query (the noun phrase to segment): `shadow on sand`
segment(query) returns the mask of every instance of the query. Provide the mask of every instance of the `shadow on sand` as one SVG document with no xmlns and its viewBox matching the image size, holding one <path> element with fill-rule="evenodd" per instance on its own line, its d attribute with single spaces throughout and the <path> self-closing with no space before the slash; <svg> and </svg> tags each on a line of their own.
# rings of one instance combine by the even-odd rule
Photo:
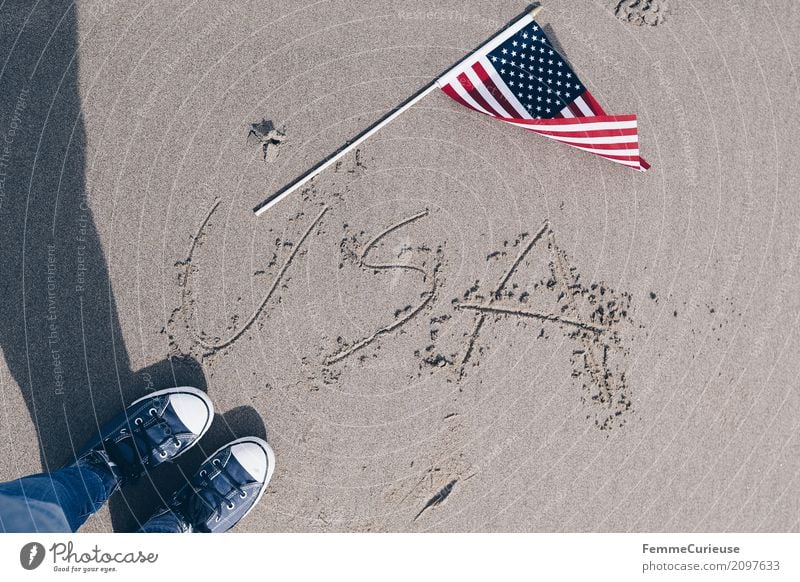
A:
<svg viewBox="0 0 800 582">
<path fill-rule="evenodd" d="M 85 131 L 78 86 L 78 38 L 76 5 L 70 1 L 34 2 L 15 0 L 0 4 L 0 186 L 0 344 L 7 366 L 20 389 L 37 430 L 43 470 L 52 470 L 70 462 L 85 440 L 104 422 L 129 403 L 149 391 L 168 386 L 190 385 L 206 389 L 202 368 L 191 357 L 167 359 L 143 370 L 132 371 L 120 327 L 112 287 L 85 183 Z M 175 466 L 167 467 L 110 500 L 114 530 L 132 531 L 174 489 L 184 470 L 190 475 L 205 450 L 210 452 L 235 433 L 264 436 L 264 426 L 253 409 L 241 408 L 217 419 L 210 434 Z M 4 480 L 21 475 L 3 475 Z"/>
</svg>

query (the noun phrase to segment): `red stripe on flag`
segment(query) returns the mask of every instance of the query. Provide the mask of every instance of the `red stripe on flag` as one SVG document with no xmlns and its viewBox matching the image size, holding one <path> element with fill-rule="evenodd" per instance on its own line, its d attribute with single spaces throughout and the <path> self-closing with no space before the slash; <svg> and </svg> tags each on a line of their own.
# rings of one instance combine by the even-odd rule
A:
<svg viewBox="0 0 800 582">
<path fill-rule="evenodd" d="M 565 144 L 580 148 L 588 148 L 608 150 L 610 154 L 613 150 L 619 150 L 638 149 L 638 142 L 612 143 L 611 144 L 605 143 L 584 143 L 571 141 L 567 138 L 559 137 L 553 137 L 555 140 Z M 535 130 L 534 129 L 535 133 L 541 133 Z"/>
<path fill-rule="evenodd" d="M 575 138 L 619 137 L 624 136 L 637 135 L 637 128 L 631 128 L 603 130 L 577 131 L 567 132 L 549 128 L 547 129 L 539 129 L 534 127 L 530 128 L 543 135 L 549 135 L 558 137 L 562 137 L 566 139 Z"/>
<path fill-rule="evenodd" d="M 440 88 L 448 95 L 448 96 L 462 105 L 472 110 L 482 113 L 477 109 L 473 107 L 463 99 L 449 83 Z"/>
<path fill-rule="evenodd" d="M 483 97 L 465 73 L 461 73 L 457 78 L 458 81 L 467 93 L 482 107 L 488 112 L 498 116 L 502 116 L 502 114 L 494 109 Z"/>
<path fill-rule="evenodd" d="M 504 121 L 527 125 L 542 126 L 554 126 L 553 129 L 557 130 L 559 126 L 566 125 L 583 124 L 600 123 L 598 122 L 609 123 L 636 121 L 637 117 L 633 114 L 627 115 L 607 115 L 586 117 L 562 119 L 543 119 L 539 120 L 533 119 L 505 118 L 500 118 Z"/>
<path fill-rule="evenodd" d="M 575 117 L 583 117 L 584 115 L 581 111 L 579 107 L 573 102 L 568 105 L 569 110 L 572 112 Z"/>
<path fill-rule="evenodd" d="M 595 115 L 600 116 L 606 115 L 606 113 L 593 96 L 587 89 L 581 96 L 590 108 L 594 113 Z"/>
<path fill-rule="evenodd" d="M 630 156 L 616 155 L 592 152 L 588 152 L 610 160 L 618 160 L 623 161 L 638 162 L 640 158 L 637 156 Z M 581 149 L 580 147 L 576 149 Z"/>
<path fill-rule="evenodd" d="M 481 64 L 480 62 L 476 62 L 471 66 L 480 80 L 489 92 L 498 102 L 512 117 L 523 118 L 522 114 L 515 109 L 507 100 L 500 89 L 498 89 L 487 72 Z"/>
</svg>

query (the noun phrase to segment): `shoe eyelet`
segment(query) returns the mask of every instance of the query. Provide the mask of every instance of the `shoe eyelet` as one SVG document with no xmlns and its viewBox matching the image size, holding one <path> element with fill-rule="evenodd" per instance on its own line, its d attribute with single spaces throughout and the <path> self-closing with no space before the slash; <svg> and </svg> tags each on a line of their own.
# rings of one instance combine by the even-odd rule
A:
<svg viewBox="0 0 800 582">
<path fill-rule="evenodd" d="M 152 416 L 156 416 L 158 413 L 157 409 L 155 408 L 150 408 L 148 412 L 148 414 Z"/>
<path fill-rule="evenodd" d="M 214 459 L 212 462 L 212 465 L 220 467 L 222 466 L 222 462 L 218 459 Z"/>
<path fill-rule="evenodd" d="M 227 504 L 226 506 L 228 510 L 233 510 L 235 508 L 235 504 L 233 503 L 229 503 L 231 504 Z"/>
<path fill-rule="evenodd" d="M 176 449 L 178 449 L 181 447 L 182 443 L 180 440 L 175 439 L 173 442 L 175 446 Z"/>
<path fill-rule="evenodd" d="M 137 417 L 134 421 L 134 424 L 138 426 L 143 424 L 144 423 L 143 419 Z"/>
<path fill-rule="evenodd" d="M 128 429 L 126 428 L 121 428 L 120 430 L 120 434 L 126 434 L 128 433 Z"/>
<path fill-rule="evenodd" d="M 216 516 L 214 521 L 217 522 L 218 522 L 222 519 L 221 518 L 220 516 Z"/>
<path fill-rule="evenodd" d="M 247 498 L 248 495 L 246 491 L 242 491 L 240 494 L 240 498 L 244 499 Z"/>
<path fill-rule="evenodd" d="M 160 458 L 166 458 L 168 454 L 167 452 L 162 450 L 159 453 Z"/>
<path fill-rule="evenodd" d="M 202 478 L 206 476 L 207 474 L 208 473 L 204 470 L 202 470 L 199 472 L 199 476 Z"/>
</svg>

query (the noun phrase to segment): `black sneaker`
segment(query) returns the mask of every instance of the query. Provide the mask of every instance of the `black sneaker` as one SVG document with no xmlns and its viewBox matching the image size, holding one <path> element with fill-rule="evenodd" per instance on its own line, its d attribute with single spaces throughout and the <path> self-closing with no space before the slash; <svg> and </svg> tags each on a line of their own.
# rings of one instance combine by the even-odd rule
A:
<svg viewBox="0 0 800 582">
<path fill-rule="evenodd" d="M 233 441 L 222 447 L 205 460 L 190 481 L 175 494 L 168 508 L 162 509 L 157 515 L 170 511 L 182 522 L 185 531 L 213 533 L 225 532 L 233 527 L 252 510 L 263 494 L 274 472 L 275 456 L 268 443 L 258 437 L 244 437 Z"/>
<path fill-rule="evenodd" d="M 121 484 L 139 477 L 145 472 L 164 462 L 173 460 L 192 447 L 209 428 L 214 416 L 213 404 L 205 393 L 194 387 L 177 387 L 159 390 L 137 400 L 105 425 L 84 447 L 79 455 L 78 464 L 86 463 L 96 467 L 106 465 L 113 475 L 110 494 Z"/>
</svg>

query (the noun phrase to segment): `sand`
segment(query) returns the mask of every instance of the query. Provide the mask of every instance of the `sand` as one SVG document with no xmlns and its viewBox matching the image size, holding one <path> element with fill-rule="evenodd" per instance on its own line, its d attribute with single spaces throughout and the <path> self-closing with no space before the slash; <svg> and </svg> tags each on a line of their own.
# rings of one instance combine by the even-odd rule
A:
<svg viewBox="0 0 800 582">
<path fill-rule="evenodd" d="M 516 2 L 363 2 L 158 2 L 147 6 L 97 0 L 36 5 L 16 0 L 0 6 L 0 128 L 6 140 L 0 202 L 1 480 L 65 464 L 98 424 L 146 391 L 182 383 L 205 388 L 219 415 L 200 447 L 125 491 L 86 524 L 86 531 L 129 531 L 146 518 L 207 452 L 233 436 L 266 435 L 277 454 L 277 469 L 265 497 L 237 531 L 800 531 L 800 406 L 798 349 L 800 218 L 797 121 L 798 8 L 793 2 L 548 1 L 539 19 L 596 97 L 612 113 L 638 113 L 642 153 L 653 169 L 640 174 L 472 113 L 434 92 L 311 184 L 257 219 L 252 208 L 468 52 L 525 8 Z"/>
</svg>

